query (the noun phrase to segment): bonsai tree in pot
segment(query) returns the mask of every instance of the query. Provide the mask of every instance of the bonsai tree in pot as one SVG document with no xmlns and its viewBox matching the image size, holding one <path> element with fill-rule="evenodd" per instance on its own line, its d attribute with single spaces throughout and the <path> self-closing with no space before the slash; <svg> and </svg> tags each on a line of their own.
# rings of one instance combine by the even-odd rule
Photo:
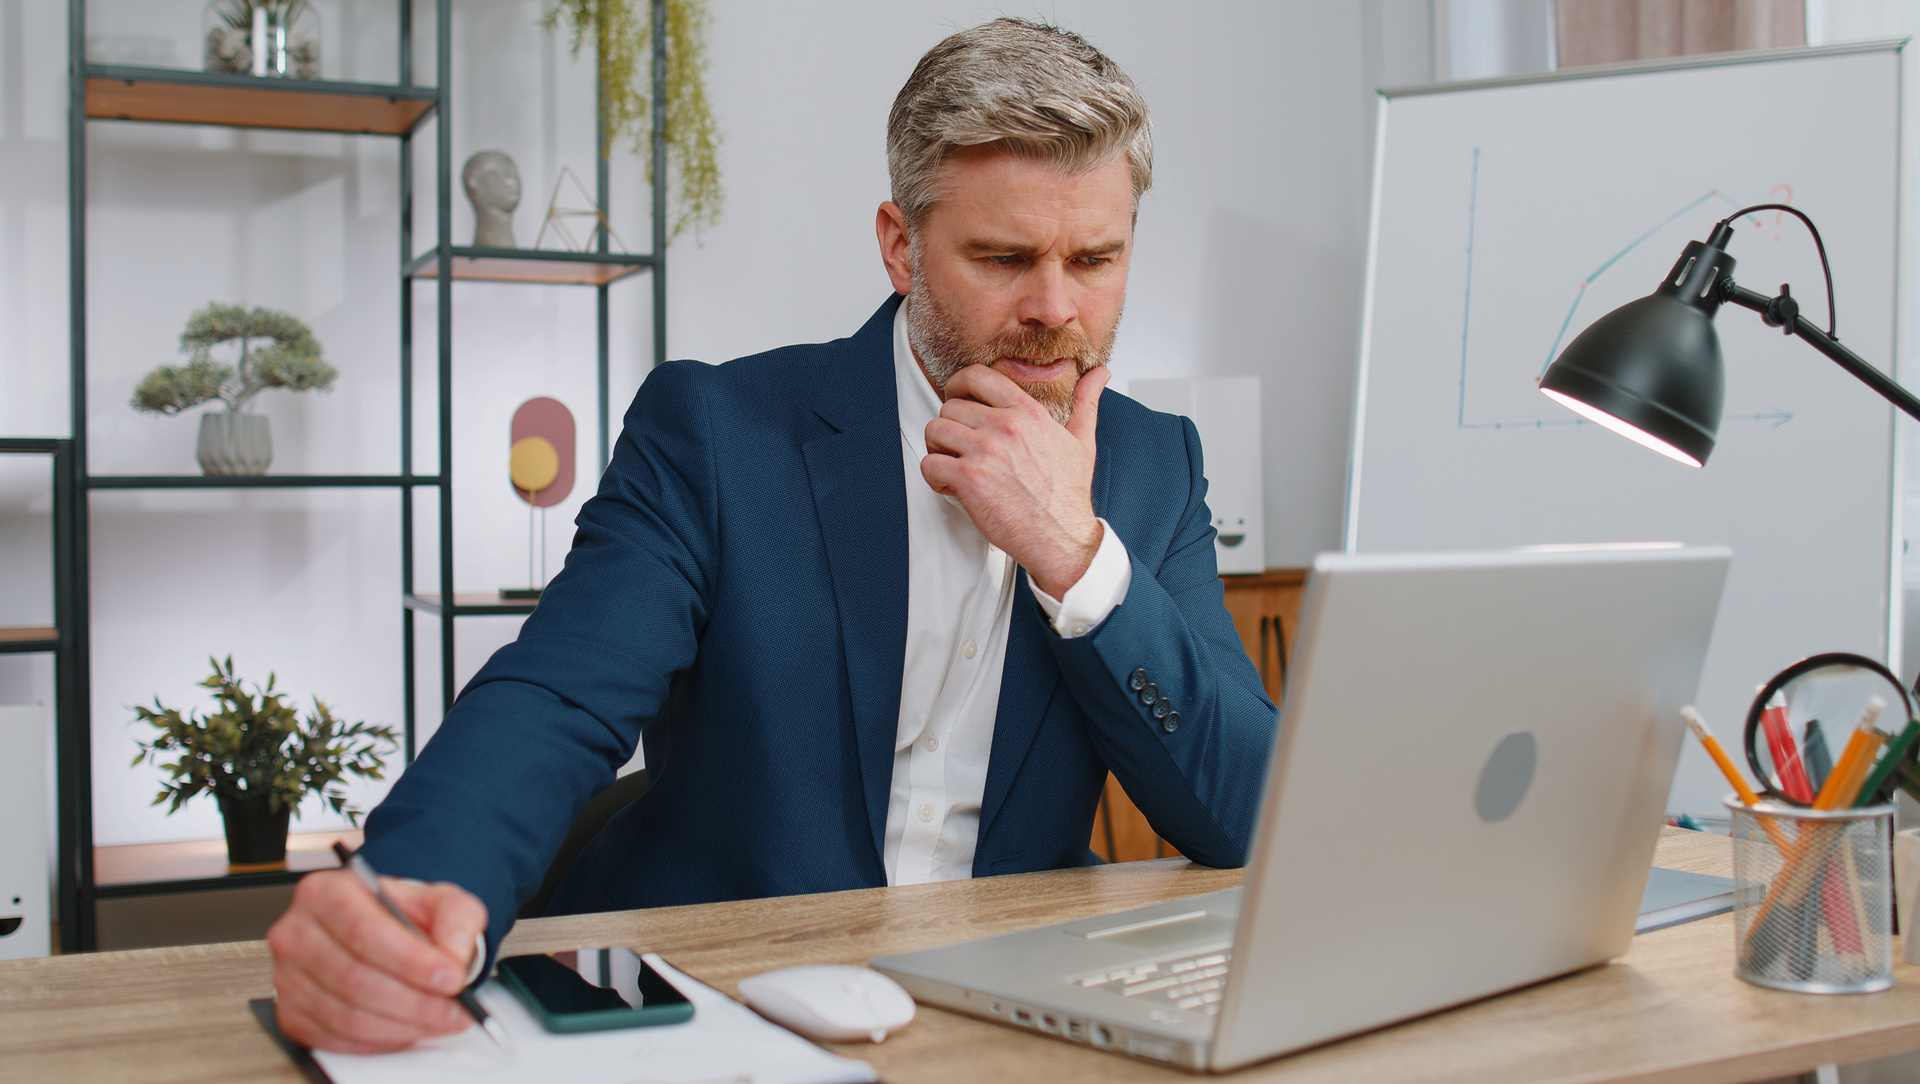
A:
<svg viewBox="0 0 1920 1084">
<path fill-rule="evenodd" d="M 278 387 L 296 391 L 331 389 L 338 370 L 322 359 L 320 347 L 309 327 L 295 316 L 277 310 L 212 302 L 192 314 L 180 341 L 180 351 L 189 357 L 184 366 L 160 365 L 136 385 L 131 405 L 141 411 L 171 416 L 216 398 L 225 401 L 227 410 L 203 413 L 198 440 L 198 460 L 207 475 L 255 475 L 264 474 L 273 454 L 267 417 L 247 412 L 253 401 L 265 389 Z M 238 361 L 231 365 L 213 359 L 213 347 L 238 342 Z"/>
<path fill-rule="evenodd" d="M 236 867 L 271 867 L 285 862 L 289 818 L 308 794 L 319 794 L 327 805 L 357 825 L 359 813 L 348 804 L 341 784 L 347 775 L 383 779 L 384 760 L 379 750 L 396 748 L 396 733 L 391 727 L 341 722 L 318 697 L 304 720 L 276 689 L 272 673 L 264 689 L 256 684 L 250 692 L 236 676 L 230 655 L 224 662 L 210 659 L 214 672 L 199 685 L 212 690 L 221 710 L 203 716 L 165 707 L 156 699 L 153 708 L 134 707 L 137 716 L 163 733 L 151 742 L 140 742 L 134 766 L 149 760 L 169 775 L 153 804 L 170 801 L 169 814 L 200 793 L 213 793 L 219 804 L 225 825 L 230 864 Z M 178 760 L 162 762 L 162 755 L 178 752 Z"/>
</svg>

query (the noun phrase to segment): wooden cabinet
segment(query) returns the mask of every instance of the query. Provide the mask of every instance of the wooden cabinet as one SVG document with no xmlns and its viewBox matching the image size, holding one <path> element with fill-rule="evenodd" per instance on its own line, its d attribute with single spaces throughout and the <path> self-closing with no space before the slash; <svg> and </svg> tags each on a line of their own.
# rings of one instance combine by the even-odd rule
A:
<svg viewBox="0 0 1920 1084">
<path fill-rule="evenodd" d="M 1294 641 L 1306 576 L 1305 569 L 1273 569 L 1260 574 L 1222 576 L 1226 605 L 1248 655 L 1259 669 L 1268 695 L 1278 704 L 1283 690 L 1287 654 Z M 1129 861 L 1170 856 L 1179 853 L 1156 835 L 1114 778 L 1109 775 L 1089 846 L 1107 861 Z"/>
</svg>

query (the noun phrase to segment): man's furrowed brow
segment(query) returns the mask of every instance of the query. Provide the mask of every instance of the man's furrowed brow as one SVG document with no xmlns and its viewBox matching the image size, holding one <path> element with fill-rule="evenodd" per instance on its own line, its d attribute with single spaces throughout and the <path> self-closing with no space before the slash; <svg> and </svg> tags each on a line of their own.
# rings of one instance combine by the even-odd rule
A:
<svg viewBox="0 0 1920 1084">
<path fill-rule="evenodd" d="M 964 249 L 970 255 L 1000 254 L 1030 256 L 1037 252 L 1033 245 L 1024 242 L 986 238 L 965 242 Z M 1079 250 L 1073 254 L 1073 258 L 1105 258 L 1119 255 L 1126 249 L 1126 242 L 1122 239 L 1116 239 Z"/>
<path fill-rule="evenodd" d="M 1014 255 L 1032 255 L 1035 250 L 1033 246 L 1024 242 L 987 238 L 966 241 L 965 248 L 969 255 L 1005 254 Z"/>
</svg>

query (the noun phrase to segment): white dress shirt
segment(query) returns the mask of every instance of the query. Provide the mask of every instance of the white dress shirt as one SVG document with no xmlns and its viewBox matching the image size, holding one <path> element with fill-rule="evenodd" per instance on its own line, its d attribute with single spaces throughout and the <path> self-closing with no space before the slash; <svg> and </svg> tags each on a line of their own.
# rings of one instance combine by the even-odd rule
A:
<svg viewBox="0 0 1920 1084">
<path fill-rule="evenodd" d="M 935 493 L 921 474 L 926 425 L 938 416 L 942 403 L 914 357 L 907 338 L 904 302 L 894 320 L 894 359 L 906 494 L 909 559 L 908 624 L 884 857 L 890 886 L 971 877 L 1017 579 L 1013 560 L 986 540 L 956 499 Z M 1102 519 L 1103 537 L 1091 567 L 1060 601 L 1029 585 L 1057 634 L 1072 638 L 1090 634 L 1125 596 L 1131 580 L 1130 558 L 1114 531 Z"/>
</svg>

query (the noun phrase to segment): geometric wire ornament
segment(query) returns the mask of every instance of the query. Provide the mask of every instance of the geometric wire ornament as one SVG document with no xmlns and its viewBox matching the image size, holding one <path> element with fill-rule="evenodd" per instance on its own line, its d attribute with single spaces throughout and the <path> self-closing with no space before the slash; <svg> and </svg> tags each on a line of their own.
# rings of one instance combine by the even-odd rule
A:
<svg viewBox="0 0 1920 1084">
<path fill-rule="evenodd" d="M 539 234 L 533 247 L 539 250 L 549 230 L 553 232 L 564 251 L 587 252 L 592 250 L 600 232 L 604 230 L 620 253 L 627 253 L 627 247 L 613 230 L 606 216 L 587 191 L 584 185 L 569 167 L 563 167 L 555 187 Z M 560 207 L 561 188 L 568 179 L 572 182 L 585 207 Z M 570 219 L 593 219 L 584 240 L 576 241 L 574 234 L 567 224 Z"/>
</svg>

